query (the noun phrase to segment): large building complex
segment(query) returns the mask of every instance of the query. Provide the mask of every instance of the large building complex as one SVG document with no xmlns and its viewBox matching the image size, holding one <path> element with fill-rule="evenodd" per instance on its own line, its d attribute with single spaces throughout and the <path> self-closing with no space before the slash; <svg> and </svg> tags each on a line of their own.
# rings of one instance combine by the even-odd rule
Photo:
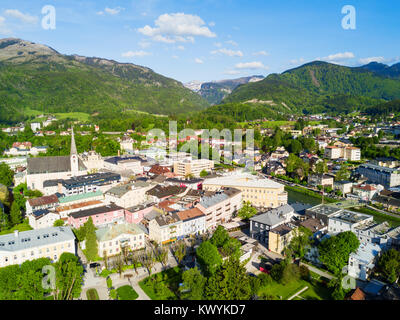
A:
<svg viewBox="0 0 400 320">
<path fill-rule="evenodd" d="M 242 193 L 242 201 L 250 201 L 253 206 L 260 208 L 276 208 L 281 206 L 287 204 L 288 198 L 287 192 L 284 189 L 284 185 L 273 181 L 269 179 L 261 179 L 250 174 L 242 174 L 238 175 L 233 175 L 215 178 L 207 179 L 203 182 L 203 189 L 210 191 L 217 191 L 224 187 L 239 189 Z"/>
</svg>

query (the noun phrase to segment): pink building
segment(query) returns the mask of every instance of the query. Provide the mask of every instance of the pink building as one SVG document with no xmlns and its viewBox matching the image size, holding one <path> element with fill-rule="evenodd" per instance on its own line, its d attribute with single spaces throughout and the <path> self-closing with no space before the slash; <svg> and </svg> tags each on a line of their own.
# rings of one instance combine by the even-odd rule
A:
<svg viewBox="0 0 400 320">
<path fill-rule="evenodd" d="M 110 205 L 89 209 L 76 212 L 72 213 L 68 216 L 68 224 L 76 228 L 80 228 L 91 216 L 93 222 L 96 227 L 103 226 L 114 223 L 120 223 L 125 221 L 125 209 L 116 205 L 112 203 Z"/>
<path fill-rule="evenodd" d="M 154 209 L 154 205 L 150 205 L 145 207 L 143 206 L 136 207 L 125 210 L 125 219 L 127 223 L 136 224 L 140 223 L 147 214 L 151 212 Z"/>
</svg>

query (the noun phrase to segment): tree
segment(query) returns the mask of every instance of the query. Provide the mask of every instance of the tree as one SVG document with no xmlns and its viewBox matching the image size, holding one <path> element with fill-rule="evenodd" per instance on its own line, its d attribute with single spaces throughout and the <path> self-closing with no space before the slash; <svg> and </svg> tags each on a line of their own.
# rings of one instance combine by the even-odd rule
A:
<svg viewBox="0 0 400 320">
<path fill-rule="evenodd" d="M 186 247 L 184 242 L 183 241 L 179 241 L 176 245 L 175 247 L 174 254 L 178 261 L 179 266 L 180 265 L 182 261 L 186 254 Z"/>
<path fill-rule="evenodd" d="M 326 160 L 322 160 L 324 161 L 320 161 L 316 164 L 315 168 L 315 172 L 319 174 L 325 174 L 328 170 L 327 164 Z"/>
<path fill-rule="evenodd" d="M 86 223 L 84 224 L 85 236 L 86 242 L 85 240 L 86 247 L 85 252 L 86 256 L 89 261 L 96 261 L 98 256 L 98 247 L 96 234 L 95 229 L 92 218 L 90 217 Z"/>
<path fill-rule="evenodd" d="M 9 229 L 10 225 L 9 215 L 5 213 L 2 207 L 0 205 L 0 230 L 2 231 L 8 229 Z"/>
<path fill-rule="evenodd" d="M 204 298 L 203 294 L 205 285 L 207 280 L 197 268 L 190 269 L 182 273 L 182 277 L 183 285 L 180 290 L 181 292 L 181 297 L 186 300 L 201 300 Z"/>
<path fill-rule="evenodd" d="M 205 289 L 205 294 L 208 300 L 249 300 L 252 294 L 252 288 L 245 267 L 240 263 L 238 259 L 232 258 L 225 261 L 208 280 Z"/>
<path fill-rule="evenodd" d="M 17 202 L 14 201 L 12 204 L 10 212 L 10 216 L 11 224 L 14 226 L 20 224 L 22 221 L 22 216 L 20 208 Z"/>
<path fill-rule="evenodd" d="M 400 275 L 400 252 L 394 249 L 390 249 L 387 251 L 383 252 L 378 262 L 378 268 L 381 273 L 382 271 L 382 275 L 391 283 L 392 283 L 396 282 Z"/>
<path fill-rule="evenodd" d="M 234 238 L 231 238 L 223 244 L 222 249 L 221 251 L 223 252 L 225 256 L 232 256 L 238 259 L 240 258 L 241 252 L 240 247 L 241 249 L 241 244 L 239 240 Z"/>
<path fill-rule="evenodd" d="M 347 231 L 331 237 L 321 242 L 318 248 L 319 250 L 319 258 L 322 263 L 332 272 L 337 275 L 341 275 L 343 267 L 347 265 L 350 254 L 356 251 L 359 247 L 360 243 L 356 235 L 352 231 Z"/>
<path fill-rule="evenodd" d="M 203 178 L 208 176 L 208 172 L 206 170 L 202 170 L 200 173 L 200 177 Z"/>
<path fill-rule="evenodd" d="M 230 238 L 228 233 L 226 229 L 220 225 L 219 225 L 214 232 L 212 238 L 211 236 L 210 242 L 218 248 L 222 247 L 229 239 Z"/>
<path fill-rule="evenodd" d="M 60 227 L 64 226 L 65 222 L 61 219 L 57 220 L 56 220 L 53 225 L 55 227 Z"/>
<path fill-rule="evenodd" d="M 148 250 L 149 251 L 146 251 L 142 257 L 142 265 L 148 270 L 149 274 L 150 277 L 151 275 L 152 269 L 154 265 L 155 261 L 155 259 L 152 251 Z"/>
<path fill-rule="evenodd" d="M 83 272 L 83 266 L 79 263 L 79 259 L 74 254 L 68 253 L 63 253 L 60 257 L 59 261 L 55 264 L 56 272 L 56 288 L 54 294 L 55 300 L 71 300 L 80 296 L 82 288 Z"/>
<path fill-rule="evenodd" d="M 289 246 L 292 250 L 295 255 L 301 258 L 304 257 L 307 246 L 311 243 L 310 237 L 312 236 L 312 232 L 308 229 L 301 226 L 294 231 L 294 235 L 291 241 Z"/>
<path fill-rule="evenodd" d="M 10 187 L 13 183 L 14 172 L 13 172 L 7 164 L 2 162 L 1 164 L 0 162 L 0 184 L 2 184 L 8 187 Z"/>
<path fill-rule="evenodd" d="M 168 248 L 164 246 L 161 246 L 158 250 L 156 257 L 156 260 L 162 264 L 165 270 L 168 260 Z"/>
<path fill-rule="evenodd" d="M 252 217 L 257 214 L 257 210 L 253 207 L 252 206 L 250 201 L 246 201 L 248 202 L 244 202 L 242 207 L 238 212 L 238 216 L 243 219 L 246 220 L 250 219 Z"/>
<path fill-rule="evenodd" d="M 196 253 L 197 258 L 204 272 L 207 276 L 212 275 L 222 263 L 222 258 L 218 251 L 218 248 L 209 241 L 205 241 L 197 248 Z"/>
</svg>

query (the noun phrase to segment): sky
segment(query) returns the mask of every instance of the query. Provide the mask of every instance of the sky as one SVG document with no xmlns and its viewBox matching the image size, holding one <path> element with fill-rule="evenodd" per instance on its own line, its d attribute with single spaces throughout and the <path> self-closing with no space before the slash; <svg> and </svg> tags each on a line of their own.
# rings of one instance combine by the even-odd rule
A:
<svg viewBox="0 0 400 320">
<path fill-rule="evenodd" d="M 359 66 L 375 60 L 390 65 L 400 61 L 400 0 L 349 0 L 345 1 L 331 0 L 149 0 L 44 0 L 0 0 L 0 38 L 13 37 L 47 45 L 61 53 L 105 58 L 149 67 L 156 72 L 183 82 L 221 80 L 253 75 L 266 75 L 281 72 L 315 60 L 321 60 L 348 66 Z M 55 16 L 49 16 L 46 6 L 54 7 Z M 55 25 L 48 27 L 54 19 Z M 351 6 L 350 11 L 344 6 Z"/>
</svg>

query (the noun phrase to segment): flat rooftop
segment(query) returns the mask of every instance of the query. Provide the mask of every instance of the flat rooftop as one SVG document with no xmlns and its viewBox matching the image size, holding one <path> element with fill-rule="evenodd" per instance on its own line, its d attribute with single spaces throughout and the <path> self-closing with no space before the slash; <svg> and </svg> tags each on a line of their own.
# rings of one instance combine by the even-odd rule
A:
<svg viewBox="0 0 400 320">
<path fill-rule="evenodd" d="M 307 212 L 325 215 L 328 216 L 330 216 L 339 212 L 343 210 L 342 209 L 327 205 L 325 205 L 321 204 L 311 208 L 307 209 Z"/>
<path fill-rule="evenodd" d="M 364 214 L 354 212 L 346 210 L 339 212 L 329 217 L 332 219 L 344 221 L 344 222 L 357 223 L 361 222 L 365 220 L 373 218 L 372 216 Z"/>
</svg>

